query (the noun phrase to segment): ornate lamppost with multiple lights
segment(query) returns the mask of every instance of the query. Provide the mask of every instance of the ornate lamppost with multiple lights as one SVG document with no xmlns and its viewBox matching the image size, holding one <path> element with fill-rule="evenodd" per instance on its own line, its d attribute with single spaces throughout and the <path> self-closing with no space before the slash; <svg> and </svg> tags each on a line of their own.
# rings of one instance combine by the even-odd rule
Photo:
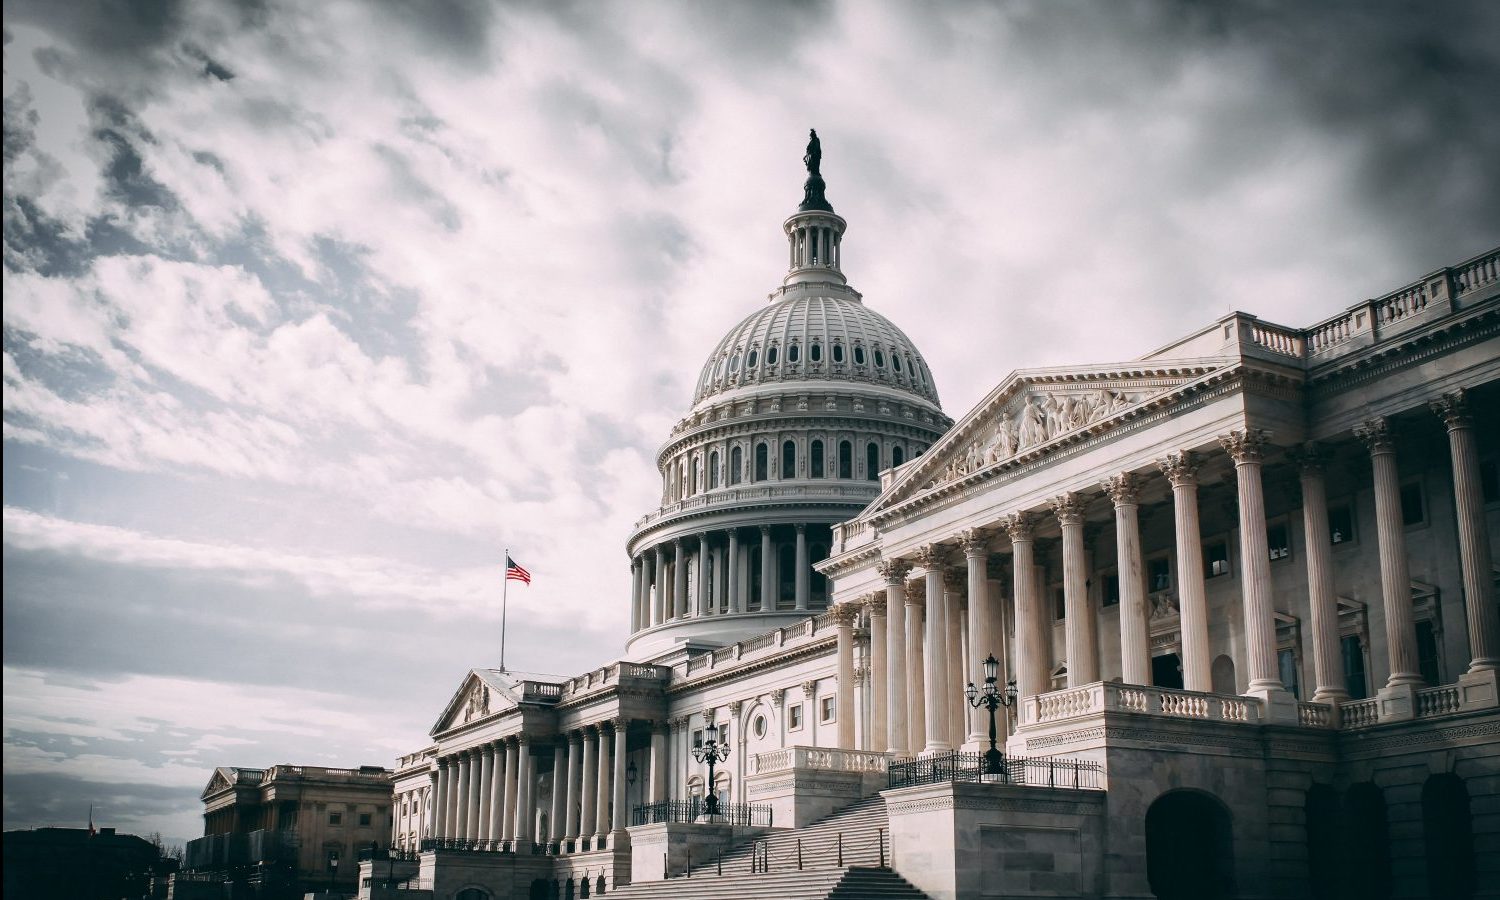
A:
<svg viewBox="0 0 1500 900">
<path fill-rule="evenodd" d="M 710 720 L 705 729 L 703 744 L 693 748 L 693 756 L 698 762 L 708 764 L 708 775 L 705 787 L 705 814 L 710 817 L 720 815 L 719 804 L 715 788 L 714 770 L 716 763 L 727 760 L 729 749 L 727 743 L 721 745 L 718 740 L 718 726 Z"/>
<path fill-rule="evenodd" d="M 1017 701 L 1017 690 L 1015 680 L 1010 680 L 1002 691 L 998 686 L 999 663 L 991 653 L 983 663 L 985 676 L 983 688 L 978 688 L 971 680 L 965 691 L 969 704 L 975 708 L 986 708 L 989 713 L 989 749 L 984 755 L 983 775 L 1005 775 L 1004 755 L 997 747 L 996 715 L 999 707 L 1012 707 Z"/>
</svg>

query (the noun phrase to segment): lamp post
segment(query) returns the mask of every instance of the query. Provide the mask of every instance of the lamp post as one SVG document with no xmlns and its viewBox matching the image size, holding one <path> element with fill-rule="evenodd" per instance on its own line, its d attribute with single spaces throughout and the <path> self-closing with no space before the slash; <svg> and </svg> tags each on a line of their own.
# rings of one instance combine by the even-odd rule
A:
<svg viewBox="0 0 1500 900">
<path fill-rule="evenodd" d="M 708 777 L 706 786 L 705 815 L 712 817 L 720 814 L 718 800 L 715 790 L 714 769 L 717 762 L 728 760 L 729 747 L 718 743 L 718 729 L 715 723 L 710 721 L 705 728 L 705 740 L 702 745 L 693 748 L 693 755 L 697 762 L 708 764 Z"/>
<path fill-rule="evenodd" d="M 1014 679 L 1010 680 L 1003 691 L 998 687 L 998 662 L 991 653 L 983 663 L 985 675 L 983 688 L 977 688 L 973 681 L 969 682 L 965 691 L 969 704 L 975 708 L 986 708 L 989 713 L 989 749 L 984 756 L 983 775 L 1001 775 L 1005 773 L 1004 756 L 997 746 L 996 712 L 1001 707 L 1009 707 L 1015 704 L 1017 697 L 1017 689 Z"/>
</svg>

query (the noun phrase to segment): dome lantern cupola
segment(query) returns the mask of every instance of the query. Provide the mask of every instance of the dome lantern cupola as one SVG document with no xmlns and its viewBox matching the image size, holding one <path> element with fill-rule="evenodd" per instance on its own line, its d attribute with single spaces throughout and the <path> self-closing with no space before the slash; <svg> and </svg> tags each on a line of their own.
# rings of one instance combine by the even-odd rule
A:
<svg viewBox="0 0 1500 900">
<path fill-rule="evenodd" d="M 845 285 L 846 279 L 841 270 L 841 241 L 847 222 L 835 213 L 825 194 L 826 185 L 820 173 L 821 147 L 816 131 L 812 129 L 804 160 L 808 174 L 804 187 L 804 197 L 797 211 L 782 224 L 789 243 L 789 271 L 782 284 L 788 285 L 812 282 L 831 282 Z"/>
</svg>

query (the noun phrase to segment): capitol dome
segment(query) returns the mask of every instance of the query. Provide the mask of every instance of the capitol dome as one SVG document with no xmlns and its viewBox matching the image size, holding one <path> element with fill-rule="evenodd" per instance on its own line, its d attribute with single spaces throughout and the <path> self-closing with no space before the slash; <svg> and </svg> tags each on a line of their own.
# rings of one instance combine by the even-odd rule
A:
<svg viewBox="0 0 1500 900">
<path fill-rule="evenodd" d="M 826 579 L 812 567 L 830 553 L 833 526 L 855 516 L 880 493 L 881 474 L 919 456 L 953 423 L 941 410 L 931 371 L 912 341 L 849 286 L 841 268 L 842 238 L 847 225 L 827 201 L 819 168 L 821 149 L 814 134 L 805 159 L 809 171 L 800 208 L 782 224 L 788 243 L 788 272 L 762 308 L 745 317 L 718 342 L 695 382 L 691 406 L 656 455 L 662 486 L 660 506 L 637 521 L 629 540 L 633 593 L 628 653 L 638 660 L 668 661 L 678 654 L 694 655 L 788 625 L 828 608 Z"/>
</svg>

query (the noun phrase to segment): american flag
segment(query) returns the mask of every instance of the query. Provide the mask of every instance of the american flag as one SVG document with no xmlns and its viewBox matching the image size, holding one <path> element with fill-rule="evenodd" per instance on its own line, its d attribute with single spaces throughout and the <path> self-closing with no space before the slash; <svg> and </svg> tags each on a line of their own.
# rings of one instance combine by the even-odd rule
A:
<svg viewBox="0 0 1500 900">
<path fill-rule="evenodd" d="M 529 572 L 518 564 L 507 555 L 506 561 L 507 565 L 505 576 L 506 580 L 519 580 L 529 585 L 531 578 Z"/>
</svg>

